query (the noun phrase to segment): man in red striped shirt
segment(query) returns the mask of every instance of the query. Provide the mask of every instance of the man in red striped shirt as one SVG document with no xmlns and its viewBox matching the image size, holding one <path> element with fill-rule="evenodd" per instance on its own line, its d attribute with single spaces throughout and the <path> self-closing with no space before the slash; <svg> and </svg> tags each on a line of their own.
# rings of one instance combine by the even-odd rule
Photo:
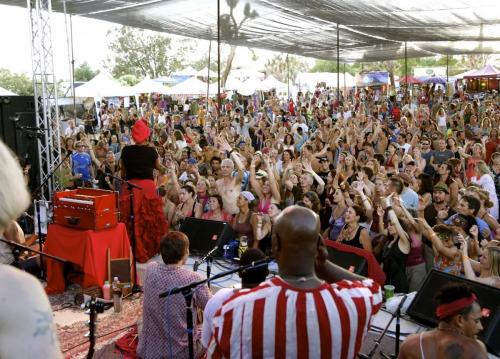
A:
<svg viewBox="0 0 500 359">
<path fill-rule="evenodd" d="M 274 228 L 272 249 L 279 266 L 279 276 L 272 279 L 249 291 L 236 294 L 226 302 L 217 313 L 213 321 L 213 335 L 207 350 L 207 358 L 354 358 L 360 349 L 363 337 L 367 330 L 372 316 L 377 312 L 381 304 L 380 286 L 373 281 L 349 272 L 327 261 L 327 252 L 320 235 L 320 224 L 318 216 L 312 211 L 303 207 L 293 206 L 284 210 L 275 223 Z"/>
</svg>

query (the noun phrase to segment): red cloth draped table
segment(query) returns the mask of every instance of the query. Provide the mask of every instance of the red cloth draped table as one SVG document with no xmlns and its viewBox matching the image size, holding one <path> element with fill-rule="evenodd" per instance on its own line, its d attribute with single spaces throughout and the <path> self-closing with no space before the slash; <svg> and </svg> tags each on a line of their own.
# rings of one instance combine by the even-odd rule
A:
<svg viewBox="0 0 500 359">
<path fill-rule="evenodd" d="M 47 239 L 44 248 L 45 253 L 60 257 L 81 266 L 84 272 L 83 283 L 84 288 L 95 285 L 102 286 L 107 278 L 107 263 L 106 252 L 109 247 L 111 259 L 118 258 L 126 258 L 130 256 L 130 244 L 125 225 L 119 222 L 115 228 L 97 231 L 91 230 L 80 230 L 66 227 L 51 223 L 48 227 Z M 64 292 L 65 286 L 65 281 L 63 271 L 63 264 L 54 260 L 44 258 L 47 272 L 47 286 L 45 289 L 48 294 L 59 293 Z"/>
</svg>

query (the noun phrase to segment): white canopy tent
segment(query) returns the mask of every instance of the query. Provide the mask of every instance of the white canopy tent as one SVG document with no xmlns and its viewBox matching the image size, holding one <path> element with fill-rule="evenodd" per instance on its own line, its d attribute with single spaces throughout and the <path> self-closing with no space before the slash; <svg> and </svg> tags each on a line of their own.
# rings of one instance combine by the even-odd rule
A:
<svg viewBox="0 0 500 359">
<path fill-rule="evenodd" d="M 224 88 L 227 91 L 233 91 L 237 89 L 242 86 L 242 82 L 239 80 L 233 77 L 229 77 L 227 80 L 225 85 Z"/>
<path fill-rule="evenodd" d="M 208 67 L 206 67 L 201 70 L 197 72 L 196 76 L 206 78 L 208 73 Z M 215 72 L 211 70 L 210 71 L 209 77 L 212 78 L 217 78 L 218 76 L 219 75 Z"/>
<path fill-rule="evenodd" d="M 263 91 L 269 91 L 272 89 L 284 89 L 288 87 L 288 85 L 287 84 L 282 82 L 277 79 L 272 75 L 269 75 L 266 79 L 261 82 L 261 88 L 259 88 Z"/>
<path fill-rule="evenodd" d="M 262 81 L 257 78 L 253 77 L 251 77 L 242 83 L 236 90 L 238 93 L 244 96 L 249 96 L 254 94 L 257 90 L 261 90 Z"/>
<path fill-rule="evenodd" d="M 167 89 L 165 94 L 172 95 L 205 95 L 206 97 L 207 91 L 207 83 L 200 80 L 195 77 L 193 77 L 184 81 L 179 84 Z M 217 84 L 212 83 L 209 87 L 209 95 L 217 95 Z"/>
<path fill-rule="evenodd" d="M 138 94 L 147 93 L 154 93 L 165 94 L 167 89 L 166 87 L 161 84 L 161 83 L 151 79 L 147 78 L 146 78 L 134 86 L 132 88 L 134 92 L 134 93 Z"/>
<path fill-rule="evenodd" d="M 10 91 L 2 87 L 0 87 L 0 96 L 19 96 L 13 92 Z"/>
<path fill-rule="evenodd" d="M 153 79 L 153 81 L 165 84 L 176 84 L 177 82 L 178 81 L 169 76 L 160 76 L 160 77 Z"/>
<path fill-rule="evenodd" d="M 337 87 L 337 73 L 316 72 L 318 73 L 299 73 L 295 79 L 295 83 L 300 86 L 301 89 L 306 88 L 310 91 L 313 91 L 318 83 L 326 83 L 327 86 L 332 87 Z M 346 72 L 344 76 L 344 72 L 339 74 L 339 83 L 340 87 L 352 87 L 356 86 L 356 82 L 355 77 L 350 74 Z"/>
<path fill-rule="evenodd" d="M 192 77 L 197 76 L 197 71 L 191 66 L 189 66 L 184 69 L 179 71 L 177 71 L 172 73 L 171 76 L 184 77 Z"/>
<path fill-rule="evenodd" d="M 100 73 L 92 79 L 86 83 L 80 86 L 75 89 L 75 97 L 120 97 L 131 96 L 135 95 L 134 90 L 130 87 L 122 85 L 117 81 L 111 78 L 108 74 L 104 73 Z"/>
</svg>

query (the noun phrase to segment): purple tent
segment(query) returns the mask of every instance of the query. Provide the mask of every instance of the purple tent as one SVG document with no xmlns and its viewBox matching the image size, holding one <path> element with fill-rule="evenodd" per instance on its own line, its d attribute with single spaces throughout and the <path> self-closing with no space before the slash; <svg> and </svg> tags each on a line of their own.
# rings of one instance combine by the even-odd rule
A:
<svg viewBox="0 0 500 359">
<path fill-rule="evenodd" d="M 485 67 L 467 75 L 463 77 L 468 79 L 472 78 L 500 78 L 500 71 L 498 70 L 494 67 L 490 65 L 486 65 Z"/>
</svg>

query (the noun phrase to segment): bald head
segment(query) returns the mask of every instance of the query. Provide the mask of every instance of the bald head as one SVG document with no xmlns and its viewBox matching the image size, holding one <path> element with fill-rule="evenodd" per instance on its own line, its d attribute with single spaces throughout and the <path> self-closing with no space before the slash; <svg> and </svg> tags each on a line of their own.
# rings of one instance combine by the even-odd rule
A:
<svg viewBox="0 0 500 359">
<path fill-rule="evenodd" d="M 291 206 L 286 208 L 282 212 L 277 218 L 274 226 L 274 230 L 278 237 L 291 244 L 300 243 L 302 246 L 311 243 L 316 244 L 320 229 L 320 224 L 319 217 L 310 209 L 300 206 Z"/>
</svg>

